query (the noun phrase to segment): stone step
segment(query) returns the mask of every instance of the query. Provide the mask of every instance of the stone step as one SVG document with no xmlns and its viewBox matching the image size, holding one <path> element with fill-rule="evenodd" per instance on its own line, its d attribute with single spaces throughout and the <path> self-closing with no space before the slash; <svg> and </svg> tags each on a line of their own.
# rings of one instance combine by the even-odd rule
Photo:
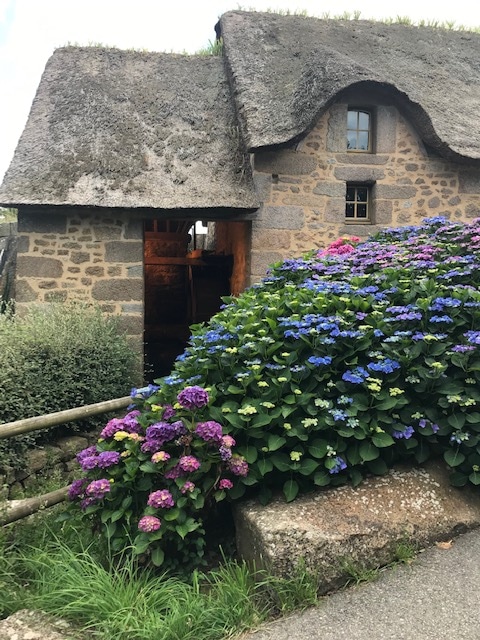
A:
<svg viewBox="0 0 480 640">
<path fill-rule="evenodd" d="M 438 461 L 419 468 L 394 468 L 385 476 L 368 478 L 355 488 L 348 485 L 316 491 L 287 504 L 282 497 L 278 497 L 265 507 L 254 501 L 247 501 L 237 506 L 234 512 L 238 550 L 241 557 L 258 568 L 264 568 L 275 575 L 285 577 L 292 576 L 298 566 L 304 565 L 307 570 L 318 574 L 320 593 L 326 593 L 345 584 L 352 568 L 370 569 L 386 565 L 394 560 L 399 545 L 407 543 L 417 548 L 423 548 L 480 526 L 480 493 L 472 487 L 456 488 L 450 486 L 447 467 Z"/>
</svg>

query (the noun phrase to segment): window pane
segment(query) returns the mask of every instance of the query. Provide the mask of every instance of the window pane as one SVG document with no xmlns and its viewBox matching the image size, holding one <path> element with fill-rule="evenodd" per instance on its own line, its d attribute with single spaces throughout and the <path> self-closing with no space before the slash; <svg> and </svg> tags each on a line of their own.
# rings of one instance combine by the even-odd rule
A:
<svg viewBox="0 0 480 640">
<path fill-rule="evenodd" d="M 370 115 L 366 112 L 359 111 L 359 124 L 358 128 L 368 130 L 369 128 Z"/>
<path fill-rule="evenodd" d="M 360 131 L 358 134 L 358 149 L 364 150 L 368 150 L 369 146 L 369 136 L 368 131 Z"/>
<path fill-rule="evenodd" d="M 366 187 L 357 187 L 356 192 L 357 190 L 356 198 L 357 202 L 367 202 L 367 198 L 368 188 Z"/>
<path fill-rule="evenodd" d="M 357 147 L 357 141 L 356 132 L 348 132 L 348 136 L 347 147 L 349 149 L 356 149 Z"/>
<path fill-rule="evenodd" d="M 346 214 L 345 214 L 347 218 L 353 218 L 355 214 L 355 205 L 352 203 L 347 203 L 346 206 Z"/>
<path fill-rule="evenodd" d="M 353 187 L 347 187 L 346 196 L 346 200 L 351 202 L 355 200 L 355 188 Z"/>
<path fill-rule="evenodd" d="M 367 216 L 367 205 L 365 204 L 357 204 L 357 217 L 360 218 L 366 218 Z"/>
<path fill-rule="evenodd" d="M 347 128 L 350 129 L 357 129 L 357 120 L 358 112 L 353 110 L 349 110 L 348 112 L 347 121 Z"/>
</svg>

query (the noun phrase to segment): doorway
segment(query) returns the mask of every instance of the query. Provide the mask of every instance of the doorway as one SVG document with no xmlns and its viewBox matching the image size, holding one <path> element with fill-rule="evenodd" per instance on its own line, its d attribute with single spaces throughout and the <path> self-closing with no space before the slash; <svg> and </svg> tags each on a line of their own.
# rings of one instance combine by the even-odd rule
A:
<svg viewBox="0 0 480 640">
<path fill-rule="evenodd" d="M 146 220 L 144 227 L 145 318 L 145 360 L 147 378 L 153 378 L 169 374 L 177 356 L 183 352 L 187 344 L 191 325 L 206 322 L 219 310 L 224 296 L 237 295 L 247 286 L 249 261 L 250 222 L 183 220 L 165 220 Z"/>
</svg>

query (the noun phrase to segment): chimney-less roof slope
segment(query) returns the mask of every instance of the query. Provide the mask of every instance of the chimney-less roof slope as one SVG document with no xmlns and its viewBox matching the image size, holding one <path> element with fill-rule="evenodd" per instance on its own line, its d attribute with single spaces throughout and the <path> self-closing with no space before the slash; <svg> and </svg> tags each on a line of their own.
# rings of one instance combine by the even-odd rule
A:
<svg viewBox="0 0 480 640">
<path fill-rule="evenodd" d="M 254 193 L 248 161 L 243 153 L 223 64 L 221 58 L 124 51 L 112 49 L 67 47 L 56 51 L 48 62 L 33 103 L 28 121 L 0 191 L 0 202 L 12 205 L 27 204 L 76 205 L 107 207 L 173 209 L 225 207 L 250 209 L 258 206 Z"/>
<path fill-rule="evenodd" d="M 478 125 L 480 98 L 480 34 L 467 32 L 401 25 L 386 25 L 379 22 L 326 20 L 296 16 L 282 16 L 270 13 L 235 12 L 224 13 L 220 21 L 220 28 L 245 142 L 250 150 L 283 144 L 304 134 L 342 90 L 360 82 L 375 82 L 390 88 L 395 93 L 395 101 L 411 118 L 424 140 L 443 155 L 458 160 L 480 160 L 480 129 Z"/>
</svg>

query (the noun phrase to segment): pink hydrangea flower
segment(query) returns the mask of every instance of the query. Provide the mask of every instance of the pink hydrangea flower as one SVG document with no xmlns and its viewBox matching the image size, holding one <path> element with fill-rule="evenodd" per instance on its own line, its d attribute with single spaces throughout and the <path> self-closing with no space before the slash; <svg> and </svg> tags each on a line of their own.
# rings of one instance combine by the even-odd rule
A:
<svg viewBox="0 0 480 640">
<path fill-rule="evenodd" d="M 193 456 L 182 456 L 179 460 L 178 466 L 182 471 L 189 472 L 193 472 L 199 469 L 201 465 L 199 460 Z"/>
<path fill-rule="evenodd" d="M 236 442 L 233 437 L 229 435 L 226 435 L 222 437 L 222 442 L 223 446 L 230 448 L 234 446 L 235 446 Z"/>
<path fill-rule="evenodd" d="M 85 491 L 86 495 L 92 498 L 97 500 L 101 500 L 111 489 L 111 485 L 108 479 L 102 479 L 93 481 L 87 486 Z"/>
<path fill-rule="evenodd" d="M 156 508 L 171 508 L 175 505 L 172 494 L 166 489 L 164 490 L 158 490 L 150 494 L 147 502 L 148 506 Z"/>
<path fill-rule="evenodd" d="M 139 520 L 138 527 L 139 530 L 147 533 L 157 531 L 161 526 L 161 521 L 157 517 L 149 515 L 145 515 Z"/>
<path fill-rule="evenodd" d="M 192 492 L 195 488 L 195 484 L 192 482 L 187 480 L 181 489 L 181 493 L 184 494 L 188 492 Z"/>
<path fill-rule="evenodd" d="M 224 478 L 222 479 L 221 479 L 218 486 L 219 486 L 219 489 L 223 490 L 227 490 L 232 488 L 233 486 L 233 484 L 231 480 Z"/>
<path fill-rule="evenodd" d="M 207 442 L 211 442 L 220 443 L 222 440 L 222 426 L 218 422 L 214 421 L 206 421 L 208 422 L 198 423 L 195 429 L 195 432 L 199 437 Z"/>
</svg>

